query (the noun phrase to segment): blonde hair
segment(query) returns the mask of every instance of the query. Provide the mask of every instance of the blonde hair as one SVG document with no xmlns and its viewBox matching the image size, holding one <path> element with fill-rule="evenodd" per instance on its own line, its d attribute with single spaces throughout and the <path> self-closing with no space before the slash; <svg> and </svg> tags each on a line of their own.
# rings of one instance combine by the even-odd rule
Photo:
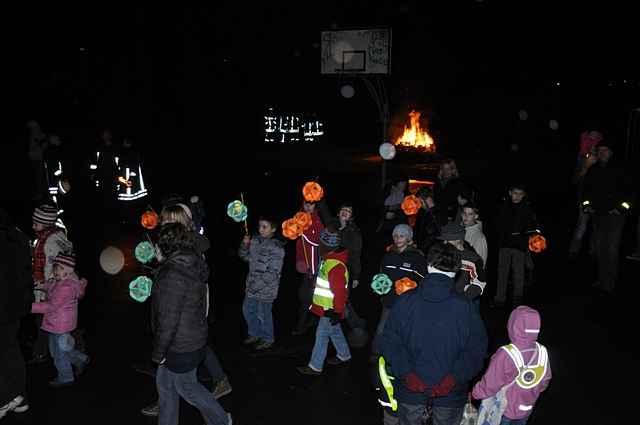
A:
<svg viewBox="0 0 640 425">
<path fill-rule="evenodd" d="M 186 227 L 187 229 L 191 230 L 195 230 L 195 226 L 191 217 L 188 211 L 188 207 L 184 206 L 180 204 L 168 206 L 161 211 L 160 217 L 160 221 L 162 225 L 173 223 L 179 223 Z"/>
<path fill-rule="evenodd" d="M 442 179 L 443 171 L 443 167 L 444 165 L 448 165 L 451 167 L 451 171 L 452 177 L 456 177 L 455 178 L 459 177 L 459 173 L 455 161 L 452 159 L 444 159 L 441 163 L 439 168 L 438 177 L 440 179 Z"/>
</svg>

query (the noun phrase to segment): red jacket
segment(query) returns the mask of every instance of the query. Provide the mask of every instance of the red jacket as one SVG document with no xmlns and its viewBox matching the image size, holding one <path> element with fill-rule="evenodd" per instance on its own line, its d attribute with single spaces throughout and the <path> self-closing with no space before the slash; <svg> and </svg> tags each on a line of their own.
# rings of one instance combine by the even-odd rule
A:
<svg viewBox="0 0 640 425">
<path fill-rule="evenodd" d="M 317 212 L 311 213 L 312 223 L 308 229 L 304 231 L 303 235 L 296 241 L 296 269 L 299 273 L 303 273 L 313 275 L 317 274 L 318 262 L 318 248 L 320 233 L 324 228 L 324 226 Z"/>
<path fill-rule="evenodd" d="M 348 250 L 343 250 L 338 252 L 332 252 L 327 255 L 326 259 L 335 259 L 340 261 L 345 264 L 345 266 L 339 265 L 334 267 L 329 273 L 328 278 L 331 291 L 334 297 L 333 302 L 333 310 L 340 314 L 343 319 L 344 317 L 344 312 L 348 299 L 347 281 L 345 280 L 346 266 L 348 259 Z M 325 316 L 323 307 L 312 303 L 311 309 L 310 307 L 311 312 L 321 317 Z"/>
</svg>

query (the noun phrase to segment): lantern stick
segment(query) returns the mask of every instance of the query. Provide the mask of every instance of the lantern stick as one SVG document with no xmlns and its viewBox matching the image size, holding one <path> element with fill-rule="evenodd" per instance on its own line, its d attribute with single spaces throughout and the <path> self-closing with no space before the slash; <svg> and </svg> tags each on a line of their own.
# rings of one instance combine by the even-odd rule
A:
<svg viewBox="0 0 640 425">
<path fill-rule="evenodd" d="M 245 234 L 248 235 L 249 235 L 247 221 L 246 217 L 244 220 Z M 245 205 L 244 196 L 243 198 L 243 193 L 241 193 L 241 201 L 243 205 Z"/>
</svg>

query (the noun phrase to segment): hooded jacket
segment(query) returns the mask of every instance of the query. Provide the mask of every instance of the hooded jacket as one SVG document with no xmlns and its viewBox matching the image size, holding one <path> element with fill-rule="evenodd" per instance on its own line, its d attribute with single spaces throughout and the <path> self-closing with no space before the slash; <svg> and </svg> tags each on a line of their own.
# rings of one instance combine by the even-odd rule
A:
<svg viewBox="0 0 640 425">
<path fill-rule="evenodd" d="M 161 265 L 157 272 L 152 289 L 153 360 L 158 363 L 167 357 L 168 352 L 179 353 L 189 353 L 194 352 L 204 347 L 207 339 L 208 329 L 206 318 L 206 284 L 209 274 L 209 269 L 201 256 L 193 252 L 179 251 L 168 257 Z"/>
<path fill-rule="evenodd" d="M 463 406 L 467 399 L 469 381 L 481 370 L 487 350 L 487 336 L 484 324 L 477 309 L 466 299 L 455 292 L 452 278 L 438 272 L 428 274 L 417 288 L 398 298 L 391 312 L 382 336 L 382 355 L 390 363 L 395 381 L 398 401 L 408 404 L 424 405 L 428 398 L 427 394 L 412 392 L 405 386 L 403 377 L 410 373 L 416 374 L 422 382 L 432 385 L 439 383 L 448 375 L 452 375 L 457 383 L 448 395 L 433 399 L 433 406 L 452 407 Z"/>
<path fill-rule="evenodd" d="M 516 346 L 521 353 L 525 363 L 536 362 L 538 354 L 536 343 L 541 325 L 540 314 L 535 310 L 526 306 L 519 306 L 512 312 L 508 321 L 508 331 L 511 342 Z M 518 371 L 513 361 L 505 350 L 500 348 L 492 357 L 488 368 L 481 380 L 473 389 L 472 396 L 476 399 L 485 399 L 493 396 L 503 387 L 512 383 L 518 375 Z M 521 419 L 529 416 L 534 405 L 539 396 L 547 387 L 552 376 L 550 363 L 548 364 L 544 378 L 538 385 L 530 389 L 523 389 L 515 383 L 508 388 L 506 393 L 507 405 L 504 415 L 510 419 Z"/>
<path fill-rule="evenodd" d="M 487 263 L 488 251 L 487 241 L 482 229 L 482 222 L 478 221 L 473 225 L 465 227 L 465 239 L 473 248 L 476 252 L 482 259 L 484 265 L 486 266 Z"/>
<path fill-rule="evenodd" d="M 252 238 L 249 246 L 247 248 L 244 244 L 240 244 L 239 253 L 240 258 L 249 263 L 249 271 L 246 280 L 246 297 L 253 298 L 265 302 L 272 302 L 277 298 L 283 261 L 285 253 L 284 248 L 284 243 L 276 238 L 266 238 L 259 235 Z"/>
<path fill-rule="evenodd" d="M 412 245 L 407 247 L 400 253 L 394 244 L 389 251 L 385 253 L 381 261 L 380 272 L 385 274 L 390 278 L 393 283 L 405 277 L 409 278 L 418 284 L 427 276 L 427 263 L 422 252 Z M 392 287 L 390 292 L 382 297 L 382 303 L 385 308 L 391 308 L 399 296 Z"/>
<path fill-rule="evenodd" d="M 61 334 L 72 331 L 76 328 L 77 324 L 78 306 L 78 300 L 84 297 L 87 281 L 84 279 L 79 279 L 76 274 L 71 274 L 66 279 L 59 281 L 51 280 L 46 282 L 43 289 L 47 294 L 47 301 L 33 303 L 31 313 L 43 313 L 44 315 L 41 327 L 45 331 L 56 334 Z"/>
</svg>

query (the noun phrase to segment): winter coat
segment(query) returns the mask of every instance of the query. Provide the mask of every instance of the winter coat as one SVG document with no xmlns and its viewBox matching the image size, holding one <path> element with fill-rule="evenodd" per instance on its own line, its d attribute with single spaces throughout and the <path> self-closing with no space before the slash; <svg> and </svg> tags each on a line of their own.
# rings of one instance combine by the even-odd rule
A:
<svg viewBox="0 0 640 425">
<path fill-rule="evenodd" d="M 265 238 L 259 235 L 252 238 L 248 247 L 241 243 L 238 253 L 241 259 L 249 263 L 249 271 L 246 280 L 246 297 L 256 299 L 265 302 L 272 302 L 277 298 L 284 256 L 285 254 L 283 242 L 275 238 Z"/>
<path fill-rule="evenodd" d="M 622 202 L 631 202 L 631 174 L 626 172 L 624 168 L 614 163 L 611 163 L 606 165 L 596 164 L 590 168 L 584 178 L 582 198 L 581 201 L 589 201 L 591 207 L 597 215 L 607 215 L 612 209 L 617 209 L 621 212 L 626 210 L 621 206 Z"/>
<path fill-rule="evenodd" d="M 423 253 L 427 253 L 432 245 L 437 241 L 437 238 L 440 234 L 441 225 L 437 220 L 436 208 L 425 210 L 427 209 L 421 208 L 418 212 L 414 228 L 414 241 L 416 242 L 417 246 Z"/>
<path fill-rule="evenodd" d="M 468 382 L 481 370 L 487 350 L 487 336 L 484 324 L 477 309 L 470 301 L 457 294 L 453 287 L 453 279 L 443 274 L 436 272 L 428 275 L 415 290 L 410 291 L 398 298 L 391 311 L 382 336 L 382 354 L 391 366 L 398 402 L 415 405 L 424 405 L 428 398 L 427 394 L 412 392 L 405 386 L 403 377 L 410 373 L 416 374 L 424 384 L 433 385 L 441 382 L 447 375 L 452 375 L 456 383 L 453 389 L 445 396 L 433 398 L 433 406 L 452 407 L 463 406 L 468 398 Z"/>
<path fill-rule="evenodd" d="M 79 279 L 74 273 L 63 280 L 57 281 L 53 280 L 47 281 L 44 285 L 44 289 L 47 294 L 47 301 L 41 302 L 37 302 L 32 304 L 31 312 L 44 314 L 41 328 L 49 333 L 60 334 L 75 330 L 77 325 L 78 305 L 78 300 L 84 297 L 87 281 L 84 279 Z"/>
<path fill-rule="evenodd" d="M 152 289 L 152 313 L 153 347 L 152 359 L 158 363 L 164 359 L 169 351 L 176 353 L 190 353 L 200 349 L 207 343 L 208 327 L 206 319 L 206 284 L 209 274 L 209 269 L 201 256 L 193 252 L 181 251 L 170 255 L 160 266 L 157 272 Z"/>
<path fill-rule="evenodd" d="M 483 263 L 486 268 L 488 253 L 488 248 L 486 238 L 482 230 L 482 222 L 478 221 L 473 225 L 465 227 L 465 240 L 472 246 L 475 251 L 482 259 Z"/>
<path fill-rule="evenodd" d="M 510 248 L 517 249 L 524 252 L 528 251 L 528 241 L 529 237 L 538 227 L 536 217 L 531 207 L 527 201 L 523 200 L 517 204 L 508 199 L 504 201 L 500 210 L 497 223 L 498 225 L 499 248 Z"/>
<path fill-rule="evenodd" d="M 512 312 L 507 325 L 510 339 L 522 354 L 525 363 L 532 361 L 537 363 L 537 355 L 536 342 L 541 323 L 538 312 L 526 306 L 520 306 Z M 519 372 L 510 356 L 504 349 L 500 348 L 492 357 L 488 368 L 481 380 L 473 388 L 472 396 L 476 399 L 484 399 L 494 396 L 503 386 L 513 383 Z M 548 363 L 545 376 L 539 384 L 530 389 L 523 389 L 515 383 L 506 390 L 507 406 L 503 415 L 510 419 L 521 419 L 529 416 L 531 410 L 539 396 L 547 387 L 552 377 L 551 367 Z"/>
<path fill-rule="evenodd" d="M 464 193 L 466 187 L 462 180 L 456 176 L 445 181 L 440 179 L 439 178 L 434 188 L 434 200 L 438 208 L 436 211 L 438 224 L 439 222 L 442 226 L 455 219 L 459 207 L 458 200 L 458 196 Z"/>
<path fill-rule="evenodd" d="M 398 280 L 406 277 L 419 284 L 427 276 L 427 265 L 426 260 L 422 252 L 413 246 L 409 246 L 403 251 L 399 253 L 394 244 L 389 252 L 385 253 L 381 261 L 380 272 L 386 274 L 394 284 Z M 393 287 L 391 291 L 382 297 L 382 303 L 385 308 L 391 308 L 399 296 L 396 293 Z"/>
<path fill-rule="evenodd" d="M 296 241 L 296 270 L 301 273 L 313 276 L 317 273 L 318 261 L 319 261 L 318 250 L 320 232 L 325 228 L 317 212 L 311 213 L 312 223 Z"/>
<path fill-rule="evenodd" d="M 361 269 L 362 236 L 359 227 L 351 220 L 343 229 L 339 229 L 339 233 L 341 237 L 341 244 L 348 252 L 348 262 L 347 264 L 351 281 L 360 279 Z"/>
<path fill-rule="evenodd" d="M 16 322 L 29 312 L 33 301 L 33 287 L 31 250 L 28 237 L 9 222 L 8 216 L 0 209 L 0 251 L 4 257 L 0 264 L 0 325 Z"/>
<path fill-rule="evenodd" d="M 328 278 L 330 289 L 334 296 L 333 303 L 333 310 L 338 313 L 344 318 L 344 313 L 345 307 L 348 301 L 348 294 L 347 281 L 345 276 L 347 269 L 341 265 L 337 265 L 328 273 Z M 348 251 L 344 249 L 337 251 L 333 251 L 327 254 L 326 259 L 334 259 L 340 261 L 346 265 L 348 262 Z M 322 306 L 312 303 L 310 311 L 319 317 L 323 317 L 325 312 Z"/>
<path fill-rule="evenodd" d="M 482 294 L 486 283 L 486 277 L 484 264 L 482 258 L 478 255 L 470 244 L 464 241 L 464 250 L 460 252 L 463 265 L 461 269 L 456 273 L 455 280 L 455 288 L 457 293 L 462 295 L 471 300 L 475 299 Z"/>
</svg>

